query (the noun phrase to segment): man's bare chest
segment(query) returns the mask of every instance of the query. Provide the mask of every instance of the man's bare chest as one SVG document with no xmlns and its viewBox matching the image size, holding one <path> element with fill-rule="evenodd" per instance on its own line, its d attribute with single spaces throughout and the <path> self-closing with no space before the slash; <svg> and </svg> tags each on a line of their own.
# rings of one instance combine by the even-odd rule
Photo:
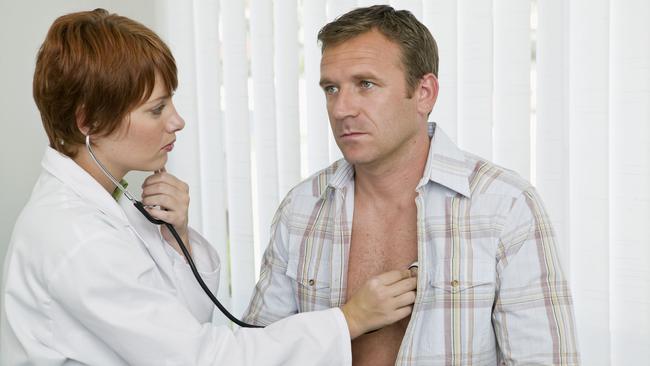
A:
<svg viewBox="0 0 650 366">
<path fill-rule="evenodd" d="M 348 264 L 348 297 L 355 292 L 358 287 L 371 277 L 390 270 L 401 269 L 406 269 L 412 262 L 417 260 L 417 236 L 416 213 L 415 204 L 412 209 L 389 212 L 368 212 L 371 210 L 356 210 L 353 218 L 352 231 Z"/>
</svg>

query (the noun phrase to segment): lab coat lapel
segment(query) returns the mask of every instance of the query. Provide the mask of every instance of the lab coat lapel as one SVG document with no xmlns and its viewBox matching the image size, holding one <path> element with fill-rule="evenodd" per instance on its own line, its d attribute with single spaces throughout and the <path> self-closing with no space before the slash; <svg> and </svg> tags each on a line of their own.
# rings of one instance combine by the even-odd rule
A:
<svg viewBox="0 0 650 366">
<path fill-rule="evenodd" d="M 168 284 L 173 286 L 169 287 L 174 289 L 173 282 L 173 264 L 163 245 L 167 245 L 160 232 L 160 227 L 148 221 L 133 205 L 129 200 L 122 196 L 119 203 L 129 222 L 132 230 L 139 238 L 158 267 Z"/>
</svg>

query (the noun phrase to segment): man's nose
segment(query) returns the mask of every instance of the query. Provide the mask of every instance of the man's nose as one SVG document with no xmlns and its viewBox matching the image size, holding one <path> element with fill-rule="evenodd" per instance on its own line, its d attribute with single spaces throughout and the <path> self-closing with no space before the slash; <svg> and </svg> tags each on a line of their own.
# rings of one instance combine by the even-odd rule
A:
<svg viewBox="0 0 650 366">
<path fill-rule="evenodd" d="M 332 116 L 337 120 L 341 120 L 349 117 L 353 117 L 357 115 L 359 110 L 359 103 L 358 96 L 352 91 L 346 88 L 341 88 L 335 97 L 332 99 L 330 107 Z"/>
</svg>

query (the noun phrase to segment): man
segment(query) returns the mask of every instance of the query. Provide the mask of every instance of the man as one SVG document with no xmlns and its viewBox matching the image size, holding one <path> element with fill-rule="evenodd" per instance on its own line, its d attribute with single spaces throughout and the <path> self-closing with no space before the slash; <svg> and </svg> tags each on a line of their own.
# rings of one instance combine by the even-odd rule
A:
<svg viewBox="0 0 650 366">
<path fill-rule="evenodd" d="M 274 219 L 271 242 L 264 256 L 260 278 L 245 319 L 266 325 L 294 313 L 334 307 L 344 303 L 368 277 L 389 269 L 405 268 L 415 261 L 419 262 L 417 297 L 411 317 L 379 331 L 361 336 L 352 344 L 353 365 L 512 365 L 516 364 L 579 365 L 570 292 L 561 269 L 550 223 L 534 188 L 515 174 L 459 149 L 435 124 L 426 123 L 438 95 L 436 44 L 428 30 L 408 11 L 396 11 L 388 6 L 375 6 L 351 11 L 325 26 L 317 36 L 322 45 L 321 85 L 325 93 L 332 131 L 344 158 L 299 184 L 283 200 Z"/>
</svg>

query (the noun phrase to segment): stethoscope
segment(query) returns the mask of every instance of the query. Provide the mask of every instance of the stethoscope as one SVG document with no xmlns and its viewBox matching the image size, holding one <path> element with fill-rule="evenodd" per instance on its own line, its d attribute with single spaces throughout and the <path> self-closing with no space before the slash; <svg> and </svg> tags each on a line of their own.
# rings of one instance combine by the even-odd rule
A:
<svg viewBox="0 0 650 366">
<path fill-rule="evenodd" d="M 252 325 L 239 320 L 230 313 L 218 300 L 203 281 L 196 267 L 192 258 L 182 240 L 173 226 L 165 221 L 152 217 L 146 209 L 142 202 L 136 200 L 128 190 L 120 184 L 96 157 L 90 145 L 90 136 L 86 134 L 85 144 L 90 155 L 93 160 L 103 173 L 124 195 L 137 209 L 147 220 L 156 225 L 165 225 L 178 243 L 189 265 L 194 276 L 201 287 L 209 298 L 226 317 L 234 323 L 241 327 L 252 328 L 263 328 L 263 326 Z"/>
</svg>

